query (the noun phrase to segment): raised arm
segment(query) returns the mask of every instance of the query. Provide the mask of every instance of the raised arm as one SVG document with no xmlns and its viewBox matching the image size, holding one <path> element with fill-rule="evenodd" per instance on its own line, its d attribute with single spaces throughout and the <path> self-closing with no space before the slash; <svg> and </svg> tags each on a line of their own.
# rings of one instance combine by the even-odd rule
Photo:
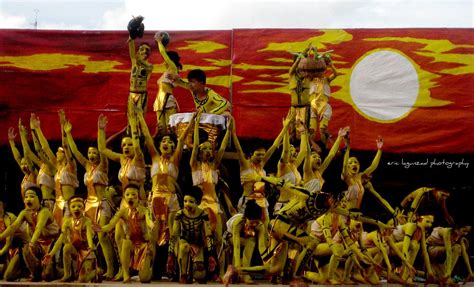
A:
<svg viewBox="0 0 474 287">
<path fill-rule="evenodd" d="M 78 149 L 76 145 L 71 132 L 72 130 L 72 125 L 70 121 L 66 121 L 64 124 L 64 131 L 66 135 L 66 139 L 71 151 L 75 157 L 83 167 L 86 167 L 88 160 Z"/>
<path fill-rule="evenodd" d="M 249 168 L 250 168 L 250 164 L 246 157 L 240 144 L 240 142 L 238 138 L 236 133 L 235 122 L 234 123 L 232 131 L 232 140 L 236 149 L 236 152 L 238 156 L 240 167 L 241 170 L 245 170 Z"/>
<path fill-rule="evenodd" d="M 193 113 L 192 117 L 186 127 L 184 131 L 180 134 L 178 138 L 176 147 L 173 155 L 173 159 L 176 165 L 178 166 L 181 159 L 183 149 L 185 142 L 186 139 L 192 127 L 194 127 L 197 114 L 198 113 Z"/>
<path fill-rule="evenodd" d="M 298 155 L 295 161 L 295 166 L 298 168 L 301 164 L 308 153 L 310 153 L 308 134 L 306 128 L 307 127 L 304 127 L 304 131 L 301 132 L 300 147 L 300 151 L 299 149 Z M 301 122 L 302 125 L 304 126 L 305 125 Z"/>
<path fill-rule="evenodd" d="M 272 145 L 266 152 L 263 159 L 262 160 L 262 165 L 264 166 L 271 157 L 275 151 L 279 146 L 282 140 L 287 132 L 291 122 L 292 121 L 294 117 L 294 113 L 290 111 L 286 118 L 283 122 L 283 127 L 279 134 L 275 140 Z"/>
<path fill-rule="evenodd" d="M 28 132 L 26 128 L 23 124 L 21 118 L 20 118 L 18 123 L 18 127 L 22 146 L 24 158 L 26 158 L 28 162 L 31 166 L 31 168 L 33 168 L 33 164 L 32 163 L 36 164 L 37 166 L 41 166 L 41 161 L 31 150 L 28 141 Z"/>
<path fill-rule="evenodd" d="M 174 74 L 176 74 L 178 73 L 178 69 L 174 62 L 170 59 L 162 42 L 163 36 L 163 35 L 158 34 L 157 36 L 155 33 L 155 39 L 157 43 L 159 50 L 159 51 L 165 62 L 168 66 L 168 70 Z"/>
<path fill-rule="evenodd" d="M 289 75 L 291 76 L 295 74 L 296 74 L 297 69 L 299 62 L 300 61 L 302 57 L 306 57 L 308 55 L 309 51 L 313 49 L 311 42 L 306 49 L 301 53 L 296 54 L 297 58 L 293 63 L 291 67 L 290 66 Z"/>
<path fill-rule="evenodd" d="M 77 168 L 76 163 L 71 152 L 68 142 L 66 138 L 66 134 L 64 131 L 64 126 L 67 120 L 66 119 L 65 115 L 64 110 L 60 109 L 58 112 L 60 120 L 61 130 L 62 145 L 65 153 L 65 157 L 69 168 L 71 168 L 75 171 L 77 171 Z"/>
<path fill-rule="evenodd" d="M 363 173 L 363 175 L 369 175 L 374 172 L 378 165 L 379 164 L 382 153 L 383 142 L 383 138 L 379 136 L 376 141 L 377 147 L 377 152 L 371 164 Z"/>
<path fill-rule="evenodd" d="M 346 168 L 349 160 L 350 154 L 350 141 L 349 134 L 348 132 L 344 138 L 346 147 L 346 149 L 344 154 L 342 171 L 341 175 L 341 179 L 344 180 L 346 179 L 346 174 L 347 172 Z"/>
<path fill-rule="evenodd" d="M 129 37 L 128 39 L 128 43 L 130 59 L 133 67 L 134 66 L 136 65 L 136 56 L 135 43 L 133 39 Z"/>
<path fill-rule="evenodd" d="M 56 165 L 56 158 L 50 147 L 48 142 L 41 129 L 39 117 L 32 113 L 31 115 L 30 122 L 31 128 L 34 133 L 39 141 L 41 148 L 46 155 L 49 160 L 50 161 L 51 161 L 53 165 Z"/>
<path fill-rule="evenodd" d="M 199 137 L 199 124 L 201 116 L 201 114 L 200 110 L 197 114 L 194 128 L 193 145 L 193 147 L 190 160 L 190 165 L 193 170 L 197 168 L 198 161 Z"/>
<path fill-rule="evenodd" d="M 121 154 L 119 153 L 114 152 L 106 147 L 106 139 L 105 130 L 108 122 L 106 117 L 102 114 L 100 114 L 98 120 L 98 148 L 101 155 L 104 155 L 111 160 L 118 162 L 120 162 L 121 156 Z"/>
<path fill-rule="evenodd" d="M 340 144 L 343 138 L 347 135 L 350 130 L 350 128 L 348 127 L 344 127 L 339 130 L 337 139 L 336 140 L 334 144 L 330 150 L 329 153 L 324 160 L 321 165 L 320 170 L 320 172 L 322 175 L 329 165 L 339 149 Z"/>
<path fill-rule="evenodd" d="M 137 112 L 137 118 L 140 129 L 142 132 L 145 138 L 145 143 L 147 147 L 149 153 L 152 158 L 159 154 L 154 144 L 154 142 L 153 138 L 150 133 L 144 117 L 143 113 L 139 112 L 138 114 Z"/>
<path fill-rule="evenodd" d="M 224 137 L 222 141 L 218 152 L 214 161 L 214 166 L 217 168 L 221 162 L 222 159 L 229 141 L 231 131 L 234 127 L 233 126 L 233 119 L 234 118 L 230 117 L 227 125 L 227 129 Z"/>
<path fill-rule="evenodd" d="M 15 160 L 20 168 L 21 168 L 21 155 L 17 148 L 16 149 L 15 141 L 16 135 L 13 127 L 10 127 L 8 130 L 8 138 L 10 147 Z"/>
<path fill-rule="evenodd" d="M 328 65 L 332 72 L 332 75 L 327 78 L 329 83 L 332 81 L 339 75 L 333 62 L 329 55 L 325 55 L 325 60 L 327 65 Z"/>
</svg>

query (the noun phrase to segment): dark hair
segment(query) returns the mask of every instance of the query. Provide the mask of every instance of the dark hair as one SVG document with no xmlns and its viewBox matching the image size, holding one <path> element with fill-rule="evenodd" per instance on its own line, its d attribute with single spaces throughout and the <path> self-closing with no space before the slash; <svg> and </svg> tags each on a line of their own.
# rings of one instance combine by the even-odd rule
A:
<svg viewBox="0 0 474 287">
<path fill-rule="evenodd" d="M 189 72 L 187 76 L 188 81 L 190 81 L 193 79 L 194 79 L 201 83 L 206 84 L 206 75 L 204 71 L 200 69 L 194 69 Z"/>
<path fill-rule="evenodd" d="M 173 133 L 165 133 L 167 134 L 160 135 L 156 138 L 155 139 L 155 146 L 159 146 L 164 137 L 168 136 L 172 142 L 173 142 L 176 147 L 177 143 L 177 136 Z M 158 147 L 158 151 L 160 154 L 160 151 Z"/>
<path fill-rule="evenodd" d="M 40 188 L 41 187 L 36 186 L 32 186 L 30 187 L 25 190 L 25 195 L 27 191 L 30 190 L 35 192 L 39 200 L 41 206 L 42 204 L 43 199 L 42 194 L 42 192 Z"/>
<path fill-rule="evenodd" d="M 257 204 L 255 200 L 250 200 L 246 202 L 246 206 L 244 212 L 244 217 L 251 220 L 257 220 L 262 218 L 262 208 Z"/>
<path fill-rule="evenodd" d="M 128 184 L 128 186 L 127 184 L 123 190 L 124 193 L 128 188 L 133 188 L 139 190 L 140 190 L 140 188 L 137 184 L 131 183 Z"/>
<path fill-rule="evenodd" d="M 167 51 L 167 54 L 171 61 L 175 64 L 178 69 L 178 70 L 182 70 L 183 66 L 181 65 L 180 60 L 181 59 L 178 53 L 174 51 Z"/>
<path fill-rule="evenodd" d="M 197 186 L 192 186 L 191 188 L 186 190 L 183 197 L 184 199 L 184 196 L 190 196 L 196 199 L 196 202 L 199 204 L 201 201 L 203 193 L 202 192 L 201 188 L 200 188 Z"/>
</svg>

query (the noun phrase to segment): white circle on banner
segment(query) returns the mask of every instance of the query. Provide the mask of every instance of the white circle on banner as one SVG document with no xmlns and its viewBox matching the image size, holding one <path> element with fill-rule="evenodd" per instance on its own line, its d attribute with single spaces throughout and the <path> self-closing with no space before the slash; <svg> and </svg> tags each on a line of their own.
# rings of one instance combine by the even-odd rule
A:
<svg viewBox="0 0 474 287">
<path fill-rule="evenodd" d="M 393 122 L 402 119 L 413 107 L 419 94 L 419 81 L 417 72 L 410 60 L 403 55 L 389 50 L 381 50 L 369 54 L 359 61 L 353 69 L 350 80 L 350 93 L 353 101 L 358 110 L 365 116 L 374 120 Z"/>
</svg>

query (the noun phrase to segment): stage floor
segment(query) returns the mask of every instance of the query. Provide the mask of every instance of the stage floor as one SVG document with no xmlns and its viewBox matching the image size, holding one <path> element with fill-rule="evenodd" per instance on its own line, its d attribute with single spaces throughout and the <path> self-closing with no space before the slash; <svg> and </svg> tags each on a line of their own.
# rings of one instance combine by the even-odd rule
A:
<svg viewBox="0 0 474 287">
<path fill-rule="evenodd" d="M 172 282 L 164 281 L 154 281 L 150 283 L 141 283 L 137 280 L 133 280 L 130 284 L 124 284 L 121 282 L 113 282 L 109 281 L 101 283 L 82 283 L 74 282 L 70 283 L 50 282 L 36 282 L 34 283 L 25 281 L 15 282 L 10 282 L 0 281 L 0 286 L 20 286 L 24 287 L 29 286 L 90 286 L 104 287 L 111 286 L 115 287 L 120 286 L 171 286 L 175 287 L 182 286 L 188 286 L 191 284 L 181 284 Z M 270 284 L 266 281 L 256 281 L 256 284 L 252 285 L 240 284 L 235 284 L 229 285 L 234 287 L 251 286 L 268 287 L 283 286 L 279 285 Z M 400 284 L 383 283 L 373 286 L 380 286 L 395 287 L 404 286 Z M 436 284 L 430 284 L 426 285 L 421 283 L 410 285 L 411 286 L 440 286 Z M 461 286 L 467 286 L 474 287 L 474 282 L 471 282 L 464 285 L 458 285 Z M 207 285 L 223 286 L 222 284 L 209 282 Z M 308 285 L 311 286 L 344 286 L 342 285 Z M 350 285 L 353 286 L 371 286 L 369 285 L 359 284 L 357 285 Z M 198 285 L 197 283 L 192 285 Z M 454 286 L 454 284 L 449 286 Z"/>
</svg>

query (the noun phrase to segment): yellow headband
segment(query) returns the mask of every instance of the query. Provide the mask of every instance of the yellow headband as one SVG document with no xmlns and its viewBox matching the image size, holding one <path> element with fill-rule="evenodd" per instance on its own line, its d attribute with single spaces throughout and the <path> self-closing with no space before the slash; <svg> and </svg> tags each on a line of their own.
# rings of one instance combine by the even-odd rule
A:
<svg viewBox="0 0 474 287">
<path fill-rule="evenodd" d="M 82 198 L 78 197 L 71 199 L 70 204 L 71 204 L 75 202 L 80 202 L 84 204 L 84 200 Z"/>
</svg>

